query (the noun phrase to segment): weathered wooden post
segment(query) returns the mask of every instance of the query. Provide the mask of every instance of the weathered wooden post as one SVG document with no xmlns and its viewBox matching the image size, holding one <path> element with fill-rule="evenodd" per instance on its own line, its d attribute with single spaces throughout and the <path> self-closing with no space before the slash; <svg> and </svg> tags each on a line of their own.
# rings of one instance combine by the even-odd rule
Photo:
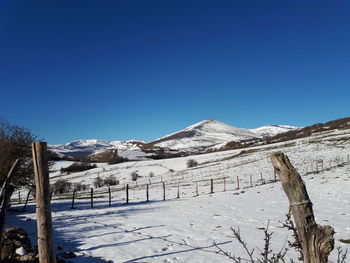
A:
<svg viewBox="0 0 350 263">
<path fill-rule="evenodd" d="M 28 192 L 24 206 L 22 210 L 23 211 L 25 211 L 27 205 L 29 200 L 30 195 L 32 191 L 31 188 Z"/>
<path fill-rule="evenodd" d="M 37 220 L 38 240 L 39 262 L 42 263 L 56 263 L 56 258 L 54 253 L 54 249 L 52 231 L 52 219 L 51 214 L 50 195 L 49 172 L 48 168 L 47 147 L 47 142 L 36 142 L 32 144 L 32 150 L 34 167 L 36 186 L 36 212 Z"/>
<path fill-rule="evenodd" d="M 146 200 L 148 203 L 149 199 L 149 184 L 147 184 L 146 187 Z"/>
<path fill-rule="evenodd" d="M 19 190 L 18 193 L 18 204 L 21 204 L 21 195 Z"/>
<path fill-rule="evenodd" d="M 199 196 L 198 183 L 196 180 L 196 196 Z"/>
<path fill-rule="evenodd" d="M 126 187 L 126 204 L 130 203 L 129 202 L 129 184 L 127 184 Z"/>
<path fill-rule="evenodd" d="M 93 188 L 91 188 L 90 197 L 91 204 L 91 208 L 93 208 L 93 198 L 94 192 Z"/>
<path fill-rule="evenodd" d="M 240 189 L 239 181 L 239 177 L 237 175 L 237 189 Z"/>
<path fill-rule="evenodd" d="M 223 180 L 224 184 L 224 193 L 226 190 L 226 180 L 224 176 Z"/>
<path fill-rule="evenodd" d="M 214 186 L 213 179 L 211 179 L 210 184 L 211 184 L 210 189 L 210 194 L 213 194 L 214 192 Z"/>
<path fill-rule="evenodd" d="M 74 209 L 74 205 L 75 199 L 76 190 L 74 188 L 73 192 L 72 199 L 71 209 Z"/>
<path fill-rule="evenodd" d="M 163 187 L 163 201 L 165 201 L 166 197 L 166 191 L 165 186 L 165 182 L 162 183 Z"/>
<path fill-rule="evenodd" d="M 253 187 L 252 179 L 252 175 L 250 175 L 250 187 Z"/>
<path fill-rule="evenodd" d="M 178 200 L 180 197 L 180 185 L 178 184 L 177 198 Z"/>
<path fill-rule="evenodd" d="M 111 206 L 111 189 L 109 185 L 108 189 L 109 199 L 109 206 Z"/>
<path fill-rule="evenodd" d="M 327 263 L 328 257 L 334 246 L 334 231 L 332 227 L 327 225 L 323 226 L 316 224 L 313 212 L 311 200 L 310 200 L 304 183 L 300 175 L 290 162 L 287 156 L 282 153 L 274 153 L 270 155 L 273 166 L 277 172 L 281 182 L 283 189 L 289 200 L 291 212 L 292 211 L 298 234 L 298 238 L 302 246 L 303 262 L 306 263 Z"/>
</svg>

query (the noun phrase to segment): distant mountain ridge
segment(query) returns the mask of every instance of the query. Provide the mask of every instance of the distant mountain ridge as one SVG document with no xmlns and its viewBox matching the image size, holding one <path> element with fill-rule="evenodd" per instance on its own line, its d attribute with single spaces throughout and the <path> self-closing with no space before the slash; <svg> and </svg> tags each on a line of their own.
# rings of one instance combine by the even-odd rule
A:
<svg viewBox="0 0 350 263">
<path fill-rule="evenodd" d="M 89 156 L 97 156 L 106 151 L 117 150 L 118 156 L 132 160 L 142 160 L 150 158 L 160 149 L 168 149 L 168 151 L 192 152 L 196 153 L 210 149 L 219 149 L 229 142 L 238 142 L 260 140 L 266 137 L 272 136 L 292 130 L 299 129 L 297 127 L 282 125 L 275 125 L 265 126 L 255 129 L 250 129 L 238 128 L 213 119 L 199 122 L 181 130 L 162 137 L 151 142 L 146 142 L 133 140 L 125 141 L 110 141 L 91 139 L 93 140 L 77 140 L 69 143 L 58 145 L 49 145 L 49 149 L 60 156 L 67 156 L 77 158 Z"/>
<path fill-rule="evenodd" d="M 213 119 L 211 120 L 204 120 L 179 131 L 152 141 L 151 144 L 161 147 L 179 150 L 183 150 L 200 151 L 206 148 L 213 148 L 211 147 L 219 148 L 229 142 L 240 142 L 250 140 L 258 140 L 265 137 L 274 136 L 277 134 L 286 132 L 292 130 L 299 129 L 297 127 L 282 125 L 271 125 L 253 129 L 238 128 Z"/>
<path fill-rule="evenodd" d="M 129 141 L 110 141 L 91 139 L 89 140 L 77 140 L 69 143 L 58 145 L 49 145 L 48 148 L 52 151 L 59 155 L 64 156 L 68 156 L 76 158 L 87 157 L 85 156 L 102 153 L 107 150 L 112 150 L 117 149 L 119 155 L 126 158 L 134 159 L 143 159 L 146 155 L 142 150 L 141 145 L 146 144 L 145 142 L 131 140 Z"/>
<path fill-rule="evenodd" d="M 264 137 L 271 137 L 281 133 L 283 133 L 291 131 L 302 128 L 300 127 L 291 126 L 285 125 L 266 125 L 268 126 L 263 126 L 258 128 L 252 129 L 249 130 L 256 133 Z"/>
</svg>

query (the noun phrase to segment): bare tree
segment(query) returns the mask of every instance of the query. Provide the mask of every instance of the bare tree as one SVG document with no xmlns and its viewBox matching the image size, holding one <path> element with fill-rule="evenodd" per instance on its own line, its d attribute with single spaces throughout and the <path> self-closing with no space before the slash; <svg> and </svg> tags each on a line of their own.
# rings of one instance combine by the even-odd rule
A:
<svg viewBox="0 0 350 263">
<path fill-rule="evenodd" d="M 188 168 L 194 167 L 198 165 L 198 162 L 197 161 L 193 159 L 189 159 L 186 164 Z"/>
<path fill-rule="evenodd" d="M 31 144 L 35 141 L 36 137 L 32 134 L 30 130 L 26 128 L 11 124 L 2 118 L 0 118 L 0 184 L 2 184 L 6 176 L 6 175 L 12 164 L 16 159 L 19 159 L 19 163 L 18 165 L 11 183 L 17 186 L 25 186 L 32 187 L 34 184 L 33 163 L 31 157 Z"/>
</svg>

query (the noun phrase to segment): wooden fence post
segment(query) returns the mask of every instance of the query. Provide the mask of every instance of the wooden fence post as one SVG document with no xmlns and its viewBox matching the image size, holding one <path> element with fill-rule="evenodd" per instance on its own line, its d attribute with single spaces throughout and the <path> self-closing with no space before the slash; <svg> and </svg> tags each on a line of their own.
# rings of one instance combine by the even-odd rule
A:
<svg viewBox="0 0 350 263">
<path fill-rule="evenodd" d="M 196 180 L 196 196 L 199 196 L 198 183 Z"/>
<path fill-rule="evenodd" d="M 27 204 L 29 200 L 30 195 L 32 191 L 31 188 L 28 192 L 24 206 L 22 210 L 23 211 L 25 211 Z"/>
<path fill-rule="evenodd" d="M 224 184 L 224 193 L 226 190 L 226 181 L 224 176 L 223 180 Z"/>
<path fill-rule="evenodd" d="M 74 209 L 74 205 L 75 199 L 76 190 L 74 188 L 73 192 L 72 199 L 71 209 Z"/>
<path fill-rule="evenodd" d="M 177 198 L 178 200 L 180 197 L 180 185 L 178 184 Z"/>
<path fill-rule="evenodd" d="M 39 262 L 42 263 L 56 263 L 56 257 L 54 253 L 54 249 L 52 233 L 52 219 L 51 214 L 50 195 L 49 172 L 48 167 L 47 146 L 47 142 L 36 142 L 32 144 L 32 150 L 34 167 L 36 186 L 36 212 L 37 218 L 38 240 Z"/>
<path fill-rule="evenodd" d="M 299 173 L 292 165 L 287 156 L 282 153 L 274 153 L 270 155 L 273 166 L 277 172 L 281 182 L 283 189 L 289 200 L 290 206 L 294 219 L 298 233 L 298 237 L 302 247 L 303 261 L 305 263 L 327 263 L 328 257 L 334 246 L 334 229 L 330 226 L 321 226 L 316 224 L 313 212 L 311 200 L 310 200 L 304 183 Z"/>
<path fill-rule="evenodd" d="M 166 194 L 165 189 L 166 191 L 165 186 L 165 182 L 161 183 L 163 184 L 163 200 L 164 202 L 166 198 Z"/>
<path fill-rule="evenodd" d="M 21 195 L 19 190 L 18 193 L 18 204 L 21 204 Z"/>
<path fill-rule="evenodd" d="M 211 185 L 210 190 L 210 194 L 213 194 L 214 192 L 214 185 L 213 187 L 214 183 L 213 185 L 213 179 L 211 179 L 211 184 L 210 182 Z"/>
<path fill-rule="evenodd" d="M 240 189 L 239 181 L 239 177 L 237 175 L 237 189 Z"/>
<path fill-rule="evenodd" d="M 111 190 L 109 185 L 108 189 L 109 199 L 109 206 L 111 206 Z"/>
<path fill-rule="evenodd" d="M 129 202 L 129 184 L 127 184 L 126 187 L 126 204 L 130 203 Z"/>
<path fill-rule="evenodd" d="M 147 184 L 146 187 L 146 200 L 148 203 L 149 199 L 149 184 Z"/>
<path fill-rule="evenodd" d="M 91 204 L 91 208 L 93 208 L 93 199 L 94 191 L 92 187 L 91 189 L 90 198 Z"/>
<path fill-rule="evenodd" d="M 252 179 L 252 175 L 250 175 L 250 187 L 253 187 Z"/>
</svg>

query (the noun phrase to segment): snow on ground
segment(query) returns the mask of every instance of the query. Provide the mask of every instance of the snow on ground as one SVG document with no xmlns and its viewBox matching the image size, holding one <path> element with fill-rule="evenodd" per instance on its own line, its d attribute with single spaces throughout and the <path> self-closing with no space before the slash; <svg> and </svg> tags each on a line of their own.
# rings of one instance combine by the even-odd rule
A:
<svg viewBox="0 0 350 263">
<path fill-rule="evenodd" d="M 273 179 L 272 167 L 268 157 L 269 152 L 282 151 L 288 155 L 294 165 L 303 176 L 310 197 L 312 201 L 317 223 L 324 225 L 329 224 L 334 227 L 336 244 L 350 250 L 350 244 L 341 244 L 340 239 L 350 239 L 350 193 L 350 164 L 349 160 L 350 130 L 342 130 L 332 132 L 320 133 L 311 137 L 288 142 L 240 150 L 222 152 L 165 160 L 132 162 L 115 165 L 105 165 L 85 172 L 63 176 L 64 179 L 91 184 L 96 177 L 114 175 L 120 180 L 121 185 L 112 188 L 112 207 L 108 206 L 108 196 L 106 188 L 96 189 L 95 208 L 91 208 L 87 193 L 82 193 L 75 202 L 75 209 L 71 209 L 70 193 L 64 201 L 55 196 L 52 205 L 56 244 L 62 246 L 65 251 L 75 251 L 79 256 L 70 262 L 100 262 L 88 256 L 117 262 L 231 262 L 224 256 L 217 253 L 218 249 L 213 245 L 214 241 L 223 249 L 243 258 L 248 258 L 241 246 L 234 240 L 230 228 L 239 228 L 243 239 L 247 241 L 249 246 L 257 251 L 263 244 L 263 228 L 269 221 L 269 229 L 273 231 L 272 246 L 276 251 L 280 250 L 291 233 L 279 227 L 288 211 L 288 201 L 279 182 L 275 183 L 262 184 L 261 177 L 267 182 Z M 32 203 L 25 213 L 10 213 L 8 222 L 19 225 L 30 230 L 31 236 L 35 241 L 35 208 Z M 124 184 L 130 184 L 130 204 L 125 204 Z M 186 168 L 187 159 L 195 159 L 200 164 L 193 168 Z M 150 181 L 150 202 L 145 202 L 145 187 Z M 136 170 L 142 177 L 133 183 L 129 174 Z M 162 193 L 161 180 L 166 184 L 166 201 L 162 201 Z M 214 194 L 209 194 L 210 179 L 214 179 Z M 336 251 L 332 252 L 330 262 L 336 262 Z M 199 188 L 199 196 L 194 198 L 197 184 Z M 289 251 L 288 256 L 296 258 L 294 251 Z M 237 175 L 240 181 L 240 189 L 237 190 Z M 250 187 L 250 175 L 252 178 L 254 187 Z M 180 189 L 180 198 L 176 199 L 178 189 Z M 226 180 L 226 191 L 224 192 L 224 176 Z M 151 171 L 155 174 L 152 178 L 148 176 Z"/>
</svg>

